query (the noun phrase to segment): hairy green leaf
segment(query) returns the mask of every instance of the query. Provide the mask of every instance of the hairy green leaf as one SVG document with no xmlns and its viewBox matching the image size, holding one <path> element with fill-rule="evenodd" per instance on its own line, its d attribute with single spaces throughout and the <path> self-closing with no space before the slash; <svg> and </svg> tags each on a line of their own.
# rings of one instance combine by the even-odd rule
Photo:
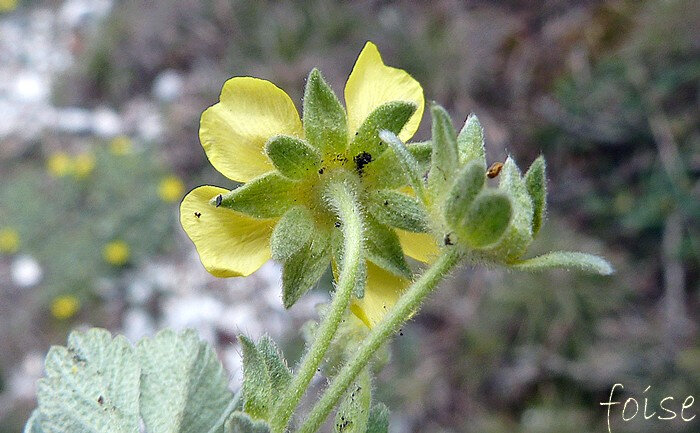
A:
<svg viewBox="0 0 700 433">
<path fill-rule="evenodd" d="M 428 228 L 428 218 L 423 208 L 415 198 L 399 192 L 391 190 L 380 190 L 372 193 L 369 201 L 366 206 L 368 210 L 379 222 L 408 231 L 415 232 L 425 232 Z"/>
<path fill-rule="evenodd" d="M 525 175 L 525 182 L 527 190 L 531 198 L 533 205 L 533 215 L 532 228 L 533 236 L 539 232 L 543 222 L 546 210 L 546 188 L 545 161 L 543 156 L 539 156 L 532 164 Z"/>
<path fill-rule="evenodd" d="M 272 233 L 270 242 L 271 248 L 271 255 L 275 260 L 284 261 L 288 259 L 306 245 L 310 240 L 314 231 L 314 224 L 313 219 L 309 211 L 304 206 L 295 206 L 287 211 L 280 219 L 277 223 Z"/>
<path fill-rule="evenodd" d="M 25 426 L 22 433 L 44 433 L 44 431 L 41 427 L 40 422 L 40 414 L 38 409 L 35 409 L 32 413 Z"/>
<path fill-rule="evenodd" d="M 228 380 L 220 361 L 212 348 L 199 339 L 195 331 L 191 330 L 178 334 L 171 330 L 160 331 L 155 337 L 142 339 L 135 348 L 142 368 L 140 410 L 148 433 L 181 433 L 197 431 L 206 432 L 221 428 L 228 413 L 234 395 L 228 390 Z"/>
<path fill-rule="evenodd" d="M 460 166 L 475 161 L 482 167 L 482 171 L 486 169 L 486 164 L 484 142 L 484 136 L 483 129 L 476 115 L 472 113 L 467 117 L 466 121 L 457 138 L 457 142 Z"/>
<path fill-rule="evenodd" d="M 283 295 L 283 303 L 285 308 L 289 308 L 319 280 L 327 268 L 330 260 L 330 242 L 327 235 L 323 234 L 319 234 L 308 242 L 298 251 L 292 255 L 284 262 L 282 275 Z"/>
<path fill-rule="evenodd" d="M 458 162 L 457 137 L 449 114 L 440 105 L 434 104 L 431 107 L 432 121 L 432 141 L 433 145 L 431 166 L 428 176 L 428 184 L 432 194 L 435 197 L 440 197 L 445 193 L 455 174 Z"/>
<path fill-rule="evenodd" d="M 365 120 L 352 139 L 349 149 L 349 154 L 355 156 L 363 152 L 367 152 L 375 160 L 384 152 L 387 146 L 379 137 L 380 130 L 387 130 L 397 135 L 406 123 L 417 109 L 415 103 L 400 101 L 393 101 L 384 104 L 375 109 Z"/>
<path fill-rule="evenodd" d="M 460 239 L 468 243 L 472 248 L 482 248 L 497 242 L 507 228 L 511 218 L 511 203 L 507 195 L 501 192 L 493 191 L 483 191 L 473 202 L 466 213 L 464 218 L 458 227 L 456 227 L 456 231 Z"/>
<path fill-rule="evenodd" d="M 267 368 L 270 377 L 273 397 L 275 403 L 286 389 L 292 378 L 292 374 L 279 348 L 269 335 L 265 335 L 257 342 L 257 348 L 263 359 Z"/>
<path fill-rule="evenodd" d="M 517 269 L 532 271 L 539 271 L 554 268 L 575 269 L 580 271 L 604 275 L 611 275 L 614 271 L 612 267 L 605 259 L 598 256 L 584 253 L 577 252 L 555 251 L 534 258 L 512 262 L 509 265 Z"/>
<path fill-rule="evenodd" d="M 334 428 L 334 433 L 366 433 L 370 411 L 371 397 L 371 382 L 369 370 L 367 366 L 358 376 L 355 382 L 350 386 L 344 399 L 341 403 L 336 414 Z"/>
<path fill-rule="evenodd" d="M 384 152 L 370 164 L 365 167 L 363 178 L 364 183 L 371 189 L 395 189 L 403 186 L 409 184 L 409 179 L 395 153 L 391 148 Z M 416 161 L 417 169 L 421 176 L 428 172 L 432 150 L 432 144 L 429 142 L 421 142 L 419 143 L 407 143 L 406 147 L 408 151 Z"/>
<path fill-rule="evenodd" d="M 265 151 L 267 155 L 282 175 L 294 179 L 301 179 L 308 175 L 316 172 L 321 163 L 321 156 L 319 152 L 304 141 L 295 137 L 285 136 L 276 136 L 269 140 L 265 146 Z"/>
<path fill-rule="evenodd" d="M 445 206 L 445 219 L 448 224 L 453 227 L 459 224 L 464 218 L 474 200 L 484 187 L 486 177 L 484 169 L 479 162 L 471 162 L 462 168 L 458 174 L 447 196 Z"/>
<path fill-rule="evenodd" d="M 423 172 L 420 165 L 416 159 L 409 151 L 404 143 L 394 134 L 389 131 L 384 130 L 379 133 L 381 139 L 391 147 L 402 170 L 408 181 L 408 183 L 413 189 L 420 201 L 426 204 L 428 203 L 428 198 L 423 178 Z"/>
<path fill-rule="evenodd" d="M 332 90 L 327 84 L 318 70 L 314 68 L 310 73 L 306 85 L 303 103 L 303 123 L 306 139 L 315 147 L 321 151 L 323 155 L 337 153 L 343 153 L 346 149 L 348 136 L 347 127 L 347 122 L 345 110 Z"/>
<path fill-rule="evenodd" d="M 263 421 L 255 420 L 251 419 L 246 413 L 240 412 L 233 412 L 226 422 L 224 430 L 224 433 L 270 433 L 270 429 L 267 423 Z"/>
<path fill-rule="evenodd" d="M 46 377 L 38 382 L 38 403 L 40 430 L 47 433 L 83 432 L 90 433 L 139 433 L 139 387 L 141 370 L 133 348 L 124 337 L 119 336 L 113 339 L 108 331 L 101 329 L 91 329 L 85 332 L 74 332 L 69 335 L 67 347 L 54 346 L 49 350 L 46 360 Z"/>
<path fill-rule="evenodd" d="M 366 433 L 388 433 L 389 425 L 389 419 L 390 413 L 388 408 L 382 403 L 378 403 L 373 405 L 371 409 L 367 427 Z"/>
<path fill-rule="evenodd" d="M 263 175 L 224 195 L 215 197 L 210 201 L 213 206 L 221 206 L 232 209 L 256 218 L 268 218 L 280 216 L 297 203 L 296 182 L 287 178 L 276 172 L 272 172 Z"/>
<path fill-rule="evenodd" d="M 402 248 L 397 235 L 394 230 L 380 223 L 370 216 L 366 216 L 365 221 L 365 252 L 368 259 L 380 267 L 399 276 L 410 277 L 411 271 L 406 262 Z"/>
<path fill-rule="evenodd" d="M 252 340 L 243 335 L 239 335 L 238 338 L 243 350 L 243 371 L 244 375 L 243 384 L 244 409 L 246 413 L 255 419 L 267 420 L 269 414 L 272 409 L 272 382 L 264 358 Z"/>
</svg>

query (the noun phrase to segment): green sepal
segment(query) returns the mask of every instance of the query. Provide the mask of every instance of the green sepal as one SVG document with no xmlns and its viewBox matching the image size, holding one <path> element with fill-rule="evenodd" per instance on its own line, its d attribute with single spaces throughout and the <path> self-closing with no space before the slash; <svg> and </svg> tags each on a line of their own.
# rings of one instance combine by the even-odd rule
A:
<svg viewBox="0 0 700 433">
<path fill-rule="evenodd" d="M 280 135 L 272 138 L 265 144 L 265 152 L 279 172 L 283 175 L 292 179 L 301 179 L 310 174 L 316 172 L 321 163 L 321 156 L 319 152 L 304 141 L 295 137 Z"/>
<path fill-rule="evenodd" d="M 270 433 L 270 428 L 266 422 L 252 419 L 245 413 L 241 412 L 233 412 L 224 425 L 224 433 Z"/>
<path fill-rule="evenodd" d="M 368 212 L 380 222 L 387 225 L 412 232 L 426 232 L 429 226 L 428 217 L 425 211 L 416 198 L 393 190 L 379 190 L 371 193 L 368 203 L 366 204 Z"/>
<path fill-rule="evenodd" d="M 269 335 L 265 334 L 258 341 L 257 348 L 265 363 L 269 374 L 272 389 L 273 405 L 279 398 L 287 388 L 292 378 L 292 374 L 281 351 Z"/>
<path fill-rule="evenodd" d="M 453 178 L 458 164 L 457 136 L 450 117 L 448 113 L 440 106 L 436 104 L 432 104 L 431 108 L 432 122 L 432 154 L 431 165 L 428 177 L 428 186 L 432 196 L 435 198 L 439 198 L 445 193 Z"/>
<path fill-rule="evenodd" d="M 395 189 L 403 186 L 409 184 L 409 179 L 405 172 L 394 151 L 390 149 L 384 152 L 370 164 L 365 167 L 363 178 L 364 182 L 368 189 Z M 423 175 L 428 172 L 432 150 L 432 146 L 431 142 L 420 142 L 416 143 L 407 143 L 406 148 L 416 162 L 417 170 Z"/>
<path fill-rule="evenodd" d="M 288 210 L 280 219 L 275 226 L 271 236 L 270 245 L 272 258 L 276 260 L 284 262 L 297 252 L 310 241 L 314 231 L 314 222 L 311 213 L 304 206 L 295 206 Z"/>
<path fill-rule="evenodd" d="M 334 276 L 338 278 L 343 265 L 344 245 L 344 236 L 342 230 L 333 230 L 331 237 L 332 254 L 334 262 L 333 265 Z M 352 294 L 357 298 L 363 298 L 367 277 L 367 265 L 366 260 L 361 260 L 357 270 L 356 283 Z"/>
<path fill-rule="evenodd" d="M 457 142 L 460 166 L 475 161 L 482 165 L 482 170 L 486 170 L 487 165 L 485 156 L 484 137 L 483 129 L 476 115 L 472 113 L 467 118 L 463 127 L 457 137 Z"/>
<path fill-rule="evenodd" d="M 459 172 L 446 198 L 444 212 L 445 220 L 451 228 L 459 225 L 467 213 L 473 201 L 482 190 L 484 186 L 486 177 L 484 169 L 479 162 L 475 161 L 463 167 Z"/>
<path fill-rule="evenodd" d="M 22 433 L 45 433 L 41 426 L 40 418 L 40 414 L 38 409 L 34 409 L 30 417 L 26 423 Z"/>
<path fill-rule="evenodd" d="M 302 248 L 291 256 L 284 262 L 282 275 L 283 295 L 283 303 L 285 308 L 289 308 L 315 284 L 316 284 L 326 270 L 330 260 L 330 243 L 327 234 L 319 234 L 306 243 Z"/>
<path fill-rule="evenodd" d="M 346 392 L 346 396 L 339 406 L 335 419 L 334 428 L 334 433 L 366 433 L 367 429 L 370 412 L 371 396 L 371 380 L 368 366 L 360 372 L 354 384 L 351 385 Z"/>
<path fill-rule="evenodd" d="M 387 130 L 397 135 L 416 110 L 417 106 L 414 103 L 401 101 L 393 101 L 384 104 L 375 109 L 364 121 L 353 137 L 349 147 L 349 155 L 354 157 L 363 152 L 368 152 L 374 161 L 384 152 L 387 146 L 379 137 L 380 130 Z"/>
<path fill-rule="evenodd" d="M 544 220 L 546 209 L 546 170 L 544 156 L 540 156 L 532 163 L 525 176 L 525 182 L 527 190 L 531 198 L 533 206 L 533 211 L 532 232 L 534 237 L 539 232 Z"/>
<path fill-rule="evenodd" d="M 486 190 L 476 197 L 455 230 L 461 241 L 466 242 L 471 248 L 482 248 L 495 243 L 499 240 L 508 226 L 511 218 L 511 202 L 508 196 L 504 193 L 497 191 L 492 191 Z"/>
<path fill-rule="evenodd" d="M 389 429 L 389 420 L 390 414 L 389 410 L 386 405 L 380 402 L 372 406 L 369 417 L 366 433 L 388 433 Z"/>
<path fill-rule="evenodd" d="M 512 208 L 512 217 L 509 226 L 498 244 L 489 250 L 494 259 L 502 261 L 514 260 L 523 255 L 532 240 L 532 227 L 533 207 L 532 202 L 519 169 L 512 158 L 508 157 L 505 162 L 500 175 L 499 189 L 510 196 Z"/>
<path fill-rule="evenodd" d="M 409 185 L 412 187 L 416 195 L 420 201 L 427 205 L 429 201 L 423 177 L 424 172 L 416 159 L 401 140 L 394 134 L 389 131 L 382 130 L 379 135 L 381 139 L 391 147 L 400 166 L 402 171 L 406 177 Z"/>
<path fill-rule="evenodd" d="M 323 154 L 343 153 L 346 149 L 348 136 L 346 113 L 340 102 L 332 90 L 325 81 L 318 70 L 314 68 L 310 73 L 306 85 L 303 103 L 303 125 L 306 139 Z"/>
<path fill-rule="evenodd" d="M 573 269 L 585 272 L 603 275 L 611 275 L 614 271 L 612 267 L 605 259 L 598 256 L 584 253 L 577 252 L 555 251 L 533 258 L 511 262 L 509 266 L 520 270 L 537 271 L 555 268 Z"/>
<path fill-rule="evenodd" d="M 281 216 L 291 207 L 295 205 L 297 200 L 296 187 L 296 182 L 287 178 L 276 172 L 270 172 L 248 182 L 225 195 L 215 197 L 210 201 L 210 205 L 225 207 L 246 214 L 255 218 L 268 218 Z"/>
<path fill-rule="evenodd" d="M 394 230 L 387 226 L 378 222 L 368 214 L 365 218 L 365 253 L 368 259 L 378 266 L 394 274 L 408 278 L 410 277 L 411 271 L 406 262 L 403 251 L 397 235 Z"/>
<path fill-rule="evenodd" d="M 243 388 L 244 410 L 248 415 L 254 419 L 258 419 L 267 420 L 272 407 L 273 396 L 272 393 L 272 382 L 263 356 L 253 342 L 247 337 L 239 334 L 238 339 L 242 346 L 243 370 Z"/>
</svg>

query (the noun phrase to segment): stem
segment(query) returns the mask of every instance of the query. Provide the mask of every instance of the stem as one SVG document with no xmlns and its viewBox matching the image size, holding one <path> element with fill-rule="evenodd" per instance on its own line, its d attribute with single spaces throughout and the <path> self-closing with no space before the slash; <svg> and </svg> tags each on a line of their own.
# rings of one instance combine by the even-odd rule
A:
<svg viewBox="0 0 700 433">
<path fill-rule="evenodd" d="M 436 262 L 422 274 L 420 278 L 410 286 L 383 320 L 374 327 L 358 349 L 354 358 L 345 365 L 328 387 L 305 421 L 297 433 L 313 433 L 318 430 L 347 388 L 370 360 L 372 356 L 399 328 L 406 321 L 416 312 L 426 297 L 433 291 L 436 286 L 459 261 L 461 255 L 455 248 L 451 248 L 440 256 Z"/>
<path fill-rule="evenodd" d="M 316 333 L 315 340 L 304 355 L 297 372 L 275 408 L 270 421 L 271 431 L 280 433 L 284 432 L 288 422 L 322 361 L 347 308 L 357 281 L 358 272 L 362 257 L 362 224 L 359 207 L 356 202 L 354 193 L 343 183 L 334 183 L 329 185 L 327 192 L 327 198 L 338 214 L 343 224 L 344 244 L 344 255 L 342 267 L 337 286 L 332 302 Z"/>
</svg>

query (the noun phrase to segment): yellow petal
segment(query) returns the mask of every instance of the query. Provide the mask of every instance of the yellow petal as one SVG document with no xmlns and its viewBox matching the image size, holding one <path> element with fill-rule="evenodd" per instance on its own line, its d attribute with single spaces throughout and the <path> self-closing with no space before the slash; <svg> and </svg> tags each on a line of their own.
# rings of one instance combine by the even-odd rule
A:
<svg viewBox="0 0 700 433">
<path fill-rule="evenodd" d="M 202 186 L 191 191 L 184 199 L 180 208 L 180 217 L 183 228 L 195 245 L 204 266 L 212 275 L 220 277 L 247 276 L 256 270 L 270 258 L 269 240 L 276 220 L 270 219 L 258 220 L 226 208 L 211 205 L 210 200 L 220 194 L 229 193 L 226 189 L 210 186 Z"/>
<path fill-rule="evenodd" d="M 367 281 L 365 289 L 365 296 L 361 299 L 353 299 L 350 308 L 352 312 L 370 328 L 380 322 L 386 314 L 397 301 L 401 294 L 410 283 L 408 279 L 396 276 L 389 272 L 384 270 L 367 261 Z"/>
<path fill-rule="evenodd" d="M 367 117 L 379 106 L 390 101 L 406 101 L 415 103 L 418 108 L 398 135 L 404 141 L 410 139 L 418 128 L 423 114 L 424 106 L 423 90 L 419 83 L 405 71 L 385 65 L 376 46 L 371 42 L 367 42 L 359 56 L 345 86 L 345 98 L 347 110 L 349 134 L 351 138 Z"/>
<path fill-rule="evenodd" d="M 270 137 L 281 134 L 302 137 L 302 125 L 296 108 L 287 94 L 269 81 L 250 77 L 234 77 L 224 84 L 220 97 L 220 102 L 209 108 L 202 114 L 199 133 L 200 140 L 211 163 L 222 174 L 233 180 L 244 182 L 275 169 L 263 151 L 263 146 Z"/>
<path fill-rule="evenodd" d="M 439 248 L 435 240 L 431 234 L 427 233 L 417 233 L 396 229 L 398 237 L 405 254 L 415 259 L 428 264 L 436 259 L 439 252 Z"/>
</svg>

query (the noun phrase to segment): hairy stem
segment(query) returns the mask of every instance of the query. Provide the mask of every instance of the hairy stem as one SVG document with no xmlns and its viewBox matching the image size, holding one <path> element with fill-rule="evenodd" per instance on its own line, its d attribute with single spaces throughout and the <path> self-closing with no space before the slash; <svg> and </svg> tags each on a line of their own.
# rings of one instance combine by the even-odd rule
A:
<svg viewBox="0 0 700 433">
<path fill-rule="evenodd" d="M 455 249 L 450 249 L 439 257 L 437 261 L 421 275 L 419 279 L 410 286 L 383 320 L 375 326 L 357 350 L 355 356 L 343 367 L 316 404 L 297 433 L 313 433 L 318 430 L 347 388 L 368 363 L 374 354 L 399 328 L 406 321 L 417 311 L 423 301 L 434 289 L 441 280 L 451 271 L 461 258 L 461 254 Z"/>
<path fill-rule="evenodd" d="M 344 251 L 342 267 L 337 286 L 332 302 L 316 333 L 315 339 L 305 354 L 292 381 L 276 406 L 271 418 L 271 427 L 273 432 L 278 433 L 284 432 L 288 422 L 322 361 L 349 304 L 357 279 L 362 258 L 362 222 L 359 208 L 356 202 L 355 196 L 348 186 L 342 183 L 334 183 L 328 186 L 327 199 L 335 209 L 343 223 L 344 245 Z"/>
</svg>

